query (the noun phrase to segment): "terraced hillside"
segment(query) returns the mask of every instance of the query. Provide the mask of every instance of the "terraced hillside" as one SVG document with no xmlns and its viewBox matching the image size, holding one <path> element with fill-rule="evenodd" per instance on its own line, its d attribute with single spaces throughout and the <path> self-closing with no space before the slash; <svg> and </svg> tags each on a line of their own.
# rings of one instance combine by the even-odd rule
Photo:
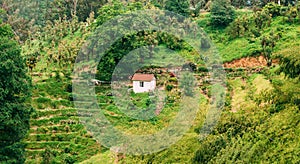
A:
<svg viewBox="0 0 300 164">
<path fill-rule="evenodd" d="M 76 109 L 73 107 L 71 92 L 72 88 L 69 80 L 61 78 L 58 76 L 44 80 L 34 78 L 35 83 L 34 87 L 32 104 L 36 110 L 33 114 L 30 124 L 31 128 L 29 134 L 25 140 L 26 146 L 26 163 L 69 163 L 80 162 L 100 152 L 101 150 L 100 144 L 98 144 L 86 130 L 84 126 L 80 124 Z"/>
<path fill-rule="evenodd" d="M 184 135 L 182 139 L 168 149 L 162 151 L 151 155 L 135 156 L 128 155 L 124 158 L 120 158 L 117 154 L 111 151 L 102 152 L 82 162 L 87 164 L 110 163 L 117 161 L 121 163 L 192 163 L 196 163 L 192 157 L 198 158 L 195 152 L 200 148 L 206 151 L 208 146 L 215 144 L 221 148 L 227 145 L 218 145 L 221 144 L 217 141 L 222 137 L 226 138 L 226 142 L 231 143 L 231 137 L 227 138 L 221 134 L 214 132 L 208 136 L 205 140 L 199 142 L 199 132 L 202 126 L 204 117 L 208 108 L 207 103 L 203 103 L 201 106 L 194 123 L 190 130 Z M 237 69 L 231 70 L 230 68 L 227 73 L 227 77 L 228 83 L 227 82 L 226 106 L 219 121 L 221 122 L 217 127 L 221 129 L 228 128 L 225 126 L 234 127 L 233 125 L 228 125 L 225 123 L 235 124 L 235 121 L 241 121 L 237 118 L 246 112 L 251 116 L 255 114 L 252 112 L 253 108 L 258 110 L 264 107 L 258 107 L 254 101 L 263 91 L 274 88 L 264 74 L 264 71 L 256 72 L 256 69 L 251 70 Z M 200 77 L 205 77 L 206 73 L 202 72 L 195 75 L 199 82 L 200 92 L 205 95 L 204 99 L 210 99 L 210 90 L 209 81 L 201 80 Z M 131 126 L 127 126 L 121 130 L 127 130 L 127 132 L 138 131 L 132 127 L 135 122 L 131 122 Z M 156 124 L 161 125 L 161 117 L 158 117 Z M 141 128 L 145 130 L 145 129 L 149 128 L 149 125 Z M 120 121 L 124 126 L 126 122 L 124 121 Z M 211 139 L 215 143 L 211 143 Z M 230 146 L 223 148 L 230 148 Z M 109 110 L 109 106 L 108 108 L 105 110 Z M 115 113 L 112 110 L 111 113 Z M 118 126 L 122 126 L 117 124 L 116 124 Z"/>
</svg>

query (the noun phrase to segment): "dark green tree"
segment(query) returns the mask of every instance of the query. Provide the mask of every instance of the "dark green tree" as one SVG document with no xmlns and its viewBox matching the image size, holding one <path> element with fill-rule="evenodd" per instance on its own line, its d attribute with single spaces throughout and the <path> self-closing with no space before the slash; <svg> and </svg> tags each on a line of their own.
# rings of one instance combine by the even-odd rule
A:
<svg viewBox="0 0 300 164">
<path fill-rule="evenodd" d="M 0 163 L 24 163 L 25 160 L 24 155 L 24 146 L 21 141 L 27 133 L 29 126 L 30 112 L 31 114 L 32 109 L 31 105 L 27 103 L 30 97 L 30 91 L 31 81 L 27 74 L 27 69 L 25 64 L 25 60 L 21 57 L 21 51 L 20 47 L 17 42 L 12 39 L 13 35 L 12 31 L 10 26 L 3 24 L 0 20 L 0 90 Z"/>
<path fill-rule="evenodd" d="M 175 13 L 177 13 L 184 16 L 189 16 L 189 1 L 187 0 L 167 0 L 165 5 L 165 9 L 169 11 L 171 11 Z"/>
<path fill-rule="evenodd" d="M 232 7 L 228 0 L 215 0 L 212 2 L 211 9 L 211 13 L 210 20 L 212 25 L 216 27 L 225 27 L 234 20 L 235 16 L 235 12 L 233 6 Z"/>
</svg>

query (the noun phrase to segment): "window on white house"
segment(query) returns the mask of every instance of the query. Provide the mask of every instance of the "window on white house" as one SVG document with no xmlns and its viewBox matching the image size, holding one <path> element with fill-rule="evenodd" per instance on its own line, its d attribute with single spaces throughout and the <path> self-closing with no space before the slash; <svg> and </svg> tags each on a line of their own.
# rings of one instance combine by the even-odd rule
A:
<svg viewBox="0 0 300 164">
<path fill-rule="evenodd" d="M 144 82 L 141 81 L 140 83 L 140 87 L 144 87 Z"/>
</svg>

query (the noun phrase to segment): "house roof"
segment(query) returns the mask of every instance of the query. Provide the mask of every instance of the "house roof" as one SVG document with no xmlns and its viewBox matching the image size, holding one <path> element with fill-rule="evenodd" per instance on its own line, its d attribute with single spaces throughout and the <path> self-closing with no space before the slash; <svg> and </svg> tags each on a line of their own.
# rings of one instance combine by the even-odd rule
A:
<svg viewBox="0 0 300 164">
<path fill-rule="evenodd" d="M 155 78 L 153 74 L 144 74 L 136 73 L 132 78 L 133 81 L 151 81 Z"/>
</svg>

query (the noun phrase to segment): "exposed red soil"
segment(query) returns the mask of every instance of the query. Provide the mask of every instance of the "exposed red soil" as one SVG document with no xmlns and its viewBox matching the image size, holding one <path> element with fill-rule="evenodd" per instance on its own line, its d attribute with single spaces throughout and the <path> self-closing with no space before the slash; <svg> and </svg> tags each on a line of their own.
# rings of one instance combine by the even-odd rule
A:
<svg viewBox="0 0 300 164">
<path fill-rule="evenodd" d="M 263 56 L 259 56 L 257 57 L 245 57 L 240 59 L 234 60 L 230 62 L 225 63 L 222 65 L 226 68 L 248 68 L 259 67 L 263 67 L 267 66 L 267 62 L 265 58 Z M 278 60 L 273 60 L 273 64 L 277 64 L 278 62 Z"/>
</svg>

